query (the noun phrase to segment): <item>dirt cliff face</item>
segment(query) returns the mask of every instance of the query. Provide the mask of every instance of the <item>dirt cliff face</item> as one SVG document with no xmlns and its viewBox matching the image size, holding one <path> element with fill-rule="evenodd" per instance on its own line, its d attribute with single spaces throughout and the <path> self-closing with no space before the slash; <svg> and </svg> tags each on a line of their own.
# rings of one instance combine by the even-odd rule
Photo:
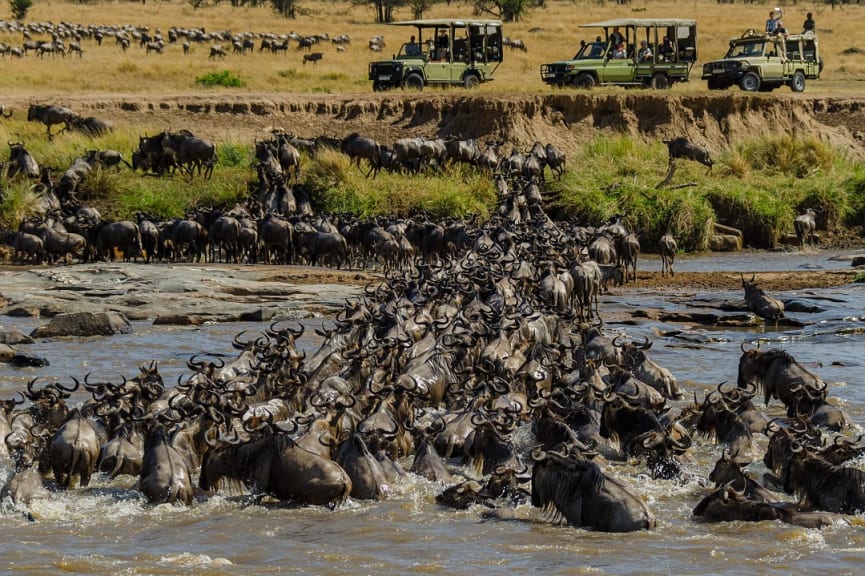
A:
<svg viewBox="0 0 865 576">
<path fill-rule="evenodd" d="M 417 95 L 395 92 L 382 95 L 299 95 L 295 94 L 189 95 L 66 95 L 57 102 L 71 107 L 79 113 L 146 128 L 187 128 L 209 138 L 253 139 L 276 125 L 303 138 L 323 135 L 342 138 L 355 131 L 387 143 L 404 136 L 440 136 L 453 135 L 483 139 L 499 139 L 523 149 L 534 141 L 551 142 L 569 152 L 599 133 L 624 133 L 646 140 L 685 136 L 717 153 L 758 134 L 814 135 L 865 159 L 865 98 L 789 95 L 751 95 L 732 92 L 713 94 L 679 95 L 638 91 L 621 94 L 571 92 L 531 95 L 472 94 L 428 91 Z"/>
</svg>

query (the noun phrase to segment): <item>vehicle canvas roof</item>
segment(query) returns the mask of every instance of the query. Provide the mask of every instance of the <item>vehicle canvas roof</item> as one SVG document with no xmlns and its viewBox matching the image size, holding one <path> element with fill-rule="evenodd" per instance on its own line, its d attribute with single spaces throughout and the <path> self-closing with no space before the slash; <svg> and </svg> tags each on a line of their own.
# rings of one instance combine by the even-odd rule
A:
<svg viewBox="0 0 865 576">
<path fill-rule="evenodd" d="M 486 26 L 490 25 L 501 26 L 503 21 L 495 19 L 456 19 L 441 18 L 437 19 L 424 19 L 404 21 L 392 22 L 388 25 L 401 26 L 417 26 L 424 27 L 447 26 L 453 25 L 460 26 L 475 25 Z"/>
<path fill-rule="evenodd" d="M 674 26 L 696 26 L 696 20 L 690 19 L 668 18 L 622 18 L 580 25 L 579 27 L 626 27 L 630 26 L 643 27 L 650 27 L 659 26 L 663 27 Z"/>
</svg>

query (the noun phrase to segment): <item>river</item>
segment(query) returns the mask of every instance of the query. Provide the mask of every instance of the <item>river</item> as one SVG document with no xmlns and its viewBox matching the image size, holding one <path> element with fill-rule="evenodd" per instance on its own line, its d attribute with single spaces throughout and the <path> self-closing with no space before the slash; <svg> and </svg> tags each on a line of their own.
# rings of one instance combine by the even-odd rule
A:
<svg viewBox="0 0 865 576">
<path fill-rule="evenodd" d="M 0 516 L 2 572 L 41 575 L 49 571 L 82 574 L 358 574 L 576 574 L 859 574 L 865 555 L 865 516 L 816 531 L 775 522 L 707 524 L 695 521 L 690 513 L 705 491 L 705 478 L 723 449 L 701 443 L 695 450 L 697 463 L 686 468 L 687 481 L 652 480 L 637 465 L 617 466 L 613 473 L 647 501 L 660 522 L 656 530 L 619 535 L 599 533 L 547 523 L 530 509 L 518 510 L 521 520 L 485 520 L 482 510 L 455 511 L 438 506 L 434 497 L 444 487 L 413 476 L 394 487 L 394 495 L 382 502 L 352 501 L 334 511 L 316 507 L 254 506 L 243 495 L 223 495 L 196 501 L 191 507 L 149 506 L 133 487 L 134 479 L 122 476 L 112 482 L 98 475 L 88 488 L 72 490 L 32 504 L 33 522 L 6 506 Z M 741 343 L 782 347 L 830 383 L 830 398 L 850 413 L 858 435 L 865 424 L 865 284 L 853 284 L 836 288 L 775 296 L 806 299 L 824 308 L 824 312 L 788 314 L 808 324 L 800 329 L 711 329 L 646 321 L 635 325 L 606 325 L 608 330 L 653 340 L 652 357 L 675 374 L 689 397 L 694 390 L 700 398 L 722 381 L 735 382 Z M 188 372 L 184 362 L 195 352 L 234 354 L 230 339 L 241 330 L 261 331 L 262 324 L 216 324 L 190 328 L 166 328 L 135 321 L 133 334 L 79 341 L 68 339 L 32 344 L 27 350 L 51 358 L 51 366 L 41 369 L 0 367 L 0 398 L 8 397 L 34 376 L 67 378 L 92 372 L 95 378 L 115 380 L 136 374 L 139 366 L 156 359 L 167 383 Z M 762 253 L 681 259 L 676 270 L 789 271 L 810 267 L 841 268 L 850 263 L 829 261 L 827 253 L 782 256 Z M 604 296 L 601 309 L 644 307 L 678 309 L 700 299 L 737 299 L 742 293 L 702 293 L 686 297 L 638 291 L 627 296 Z M 4 317 L 3 326 L 30 330 L 37 321 Z M 680 337 L 662 336 L 675 329 L 705 341 L 698 350 Z M 309 328 L 300 343 L 311 351 L 320 343 Z M 767 412 L 780 416 L 782 407 L 774 400 Z M 763 465 L 755 462 L 749 469 L 762 474 Z M 658 263 L 649 259 L 644 265 L 651 269 Z"/>
</svg>

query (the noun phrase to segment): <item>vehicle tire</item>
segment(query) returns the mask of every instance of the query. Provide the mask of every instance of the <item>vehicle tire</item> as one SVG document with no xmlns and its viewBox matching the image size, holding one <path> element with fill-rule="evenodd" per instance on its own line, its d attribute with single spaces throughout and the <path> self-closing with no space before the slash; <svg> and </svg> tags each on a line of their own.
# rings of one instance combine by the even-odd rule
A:
<svg viewBox="0 0 865 576">
<path fill-rule="evenodd" d="M 424 86 L 424 82 L 423 78 L 420 74 L 416 73 L 411 73 L 404 79 L 404 86 L 409 89 L 418 91 L 422 91 Z"/>
<path fill-rule="evenodd" d="M 595 85 L 595 79 L 591 74 L 583 72 L 576 75 L 573 81 L 573 86 L 578 89 L 591 90 Z"/>
<path fill-rule="evenodd" d="M 473 89 L 477 88 L 480 84 L 480 79 L 477 74 L 472 73 L 470 74 L 466 74 L 463 81 L 465 89 Z"/>
<path fill-rule="evenodd" d="M 385 91 L 386 89 L 385 85 L 383 83 L 379 82 L 374 82 L 373 85 L 373 91 L 376 92 Z"/>
<path fill-rule="evenodd" d="M 755 92 L 759 90 L 761 84 L 761 80 L 758 74 L 754 72 L 748 72 L 740 79 L 740 86 L 743 91 L 750 92 Z"/>
<path fill-rule="evenodd" d="M 790 82 L 790 87 L 793 92 L 803 92 L 805 88 L 806 81 L 804 73 L 800 71 L 796 71 L 793 76 Z"/>
<path fill-rule="evenodd" d="M 650 79 L 650 87 L 655 90 L 666 90 L 670 88 L 671 84 L 669 79 L 665 74 L 661 73 L 657 73 Z"/>
</svg>

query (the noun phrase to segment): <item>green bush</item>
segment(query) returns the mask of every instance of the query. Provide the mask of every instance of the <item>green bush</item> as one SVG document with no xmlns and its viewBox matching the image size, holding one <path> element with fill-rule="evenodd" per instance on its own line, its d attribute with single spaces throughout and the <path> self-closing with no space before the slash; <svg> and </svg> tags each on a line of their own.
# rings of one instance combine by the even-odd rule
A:
<svg viewBox="0 0 865 576">
<path fill-rule="evenodd" d="M 219 72 L 212 72 L 196 77 L 195 82 L 200 85 L 207 86 L 237 87 L 241 87 L 245 85 L 245 82 L 239 77 L 227 69 Z"/>
<path fill-rule="evenodd" d="M 15 20 L 23 21 L 33 4 L 32 0 L 9 0 L 9 3 L 12 15 Z"/>
</svg>

